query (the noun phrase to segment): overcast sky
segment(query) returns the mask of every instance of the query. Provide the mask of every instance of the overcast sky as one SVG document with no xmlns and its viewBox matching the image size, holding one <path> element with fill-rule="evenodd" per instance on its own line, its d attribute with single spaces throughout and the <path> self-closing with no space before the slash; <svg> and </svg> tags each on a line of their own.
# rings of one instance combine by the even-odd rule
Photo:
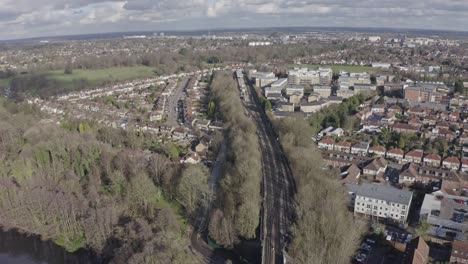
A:
<svg viewBox="0 0 468 264">
<path fill-rule="evenodd" d="M 0 39 L 8 39 L 90 33 L 133 31 L 188 30 L 195 29 L 234 28 L 281 26 L 327 26 L 366 27 L 410 28 L 433 29 L 468 30 L 468 0 L 129 0 L 125 1 L 115 0 L 0 0 Z"/>
</svg>

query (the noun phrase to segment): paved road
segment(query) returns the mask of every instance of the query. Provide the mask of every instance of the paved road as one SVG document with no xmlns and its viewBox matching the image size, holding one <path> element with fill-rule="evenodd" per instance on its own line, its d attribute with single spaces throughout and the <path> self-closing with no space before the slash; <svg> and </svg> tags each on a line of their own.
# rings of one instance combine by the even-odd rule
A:
<svg viewBox="0 0 468 264">
<path fill-rule="evenodd" d="M 289 229 L 293 222 L 294 210 L 294 202 L 293 198 L 295 191 L 295 183 L 289 165 L 268 118 L 260 105 L 259 99 L 254 88 L 250 86 L 250 91 L 249 96 L 252 100 L 246 106 L 250 114 L 257 127 L 257 132 L 261 149 L 262 157 L 262 169 L 263 173 L 262 188 L 263 197 L 262 216 L 261 236 L 263 248 L 262 253 L 262 263 L 268 264 L 283 263 L 283 250 L 289 241 L 290 229 Z"/>
<path fill-rule="evenodd" d="M 178 116 L 178 111 L 176 111 L 177 104 L 183 93 L 188 83 L 189 77 L 184 77 L 174 90 L 170 95 L 168 99 L 168 115 L 166 123 L 168 126 L 175 127 L 179 127 L 179 124 L 177 120 Z"/>
</svg>

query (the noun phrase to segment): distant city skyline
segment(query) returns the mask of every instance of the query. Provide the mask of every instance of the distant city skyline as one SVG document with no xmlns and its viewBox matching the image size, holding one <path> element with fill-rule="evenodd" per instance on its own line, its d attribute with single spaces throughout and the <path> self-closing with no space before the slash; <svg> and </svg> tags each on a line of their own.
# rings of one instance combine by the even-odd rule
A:
<svg viewBox="0 0 468 264">
<path fill-rule="evenodd" d="M 322 27 L 360 27 L 401 28 L 466 31 L 468 27 L 468 0 L 414 0 L 410 1 L 396 0 L 389 1 L 381 0 L 364 0 L 360 1 L 340 0 L 305 0 L 301 1 L 281 0 L 162 0 L 158 1 L 144 0 L 113 1 L 91 0 L 0 0 L 0 40 L 49 36 L 88 34 L 114 32 L 184 30 L 217 29 L 299 26 Z"/>
</svg>

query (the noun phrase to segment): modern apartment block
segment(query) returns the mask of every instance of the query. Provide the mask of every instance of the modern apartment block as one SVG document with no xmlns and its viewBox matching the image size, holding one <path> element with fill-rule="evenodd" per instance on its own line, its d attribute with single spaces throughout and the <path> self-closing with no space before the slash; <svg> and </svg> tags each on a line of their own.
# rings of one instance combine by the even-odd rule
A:
<svg viewBox="0 0 468 264">
<path fill-rule="evenodd" d="M 437 83 L 415 83 L 414 85 L 407 87 L 404 91 L 404 96 L 408 101 L 413 102 L 422 102 L 441 103 L 443 99 L 444 93 L 439 92 L 439 89 L 446 89 L 445 85 Z"/>
<path fill-rule="evenodd" d="M 316 85 L 320 84 L 322 85 L 326 85 L 330 84 L 332 79 L 333 73 L 331 69 L 327 68 L 320 68 L 317 70 L 310 70 L 307 68 L 296 68 L 288 71 L 288 83 L 296 85 Z"/>
<path fill-rule="evenodd" d="M 367 217 L 377 221 L 391 222 L 400 224 L 404 224 L 406 223 L 411 203 L 413 193 L 408 191 L 397 189 L 393 187 L 380 185 L 368 184 L 356 185 L 358 184 L 346 184 L 349 194 L 349 206 L 354 208 L 354 214 Z"/>
<path fill-rule="evenodd" d="M 453 239 L 465 241 L 466 240 L 466 232 L 468 232 L 468 198 L 463 196 L 459 196 L 440 191 L 435 192 L 430 194 L 426 194 L 420 212 L 420 221 L 427 221 L 431 226 L 428 232 L 432 235 L 451 240 Z"/>
</svg>

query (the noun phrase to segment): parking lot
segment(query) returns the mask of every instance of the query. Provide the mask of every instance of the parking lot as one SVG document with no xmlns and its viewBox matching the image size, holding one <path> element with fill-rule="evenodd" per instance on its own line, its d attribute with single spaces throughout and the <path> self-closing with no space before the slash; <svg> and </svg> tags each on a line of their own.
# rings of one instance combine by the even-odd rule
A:
<svg viewBox="0 0 468 264">
<path fill-rule="evenodd" d="M 410 241 L 413 237 L 413 236 L 404 230 L 396 227 L 389 226 L 385 226 L 381 224 L 376 224 L 370 231 L 369 235 L 365 237 L 361 243 L 361 248 L 356 253 L 353 263 L 372 264 L 392 264 L 401 263 L 403 259 L 406 246 L 406 243 Z"/>
</svg>

